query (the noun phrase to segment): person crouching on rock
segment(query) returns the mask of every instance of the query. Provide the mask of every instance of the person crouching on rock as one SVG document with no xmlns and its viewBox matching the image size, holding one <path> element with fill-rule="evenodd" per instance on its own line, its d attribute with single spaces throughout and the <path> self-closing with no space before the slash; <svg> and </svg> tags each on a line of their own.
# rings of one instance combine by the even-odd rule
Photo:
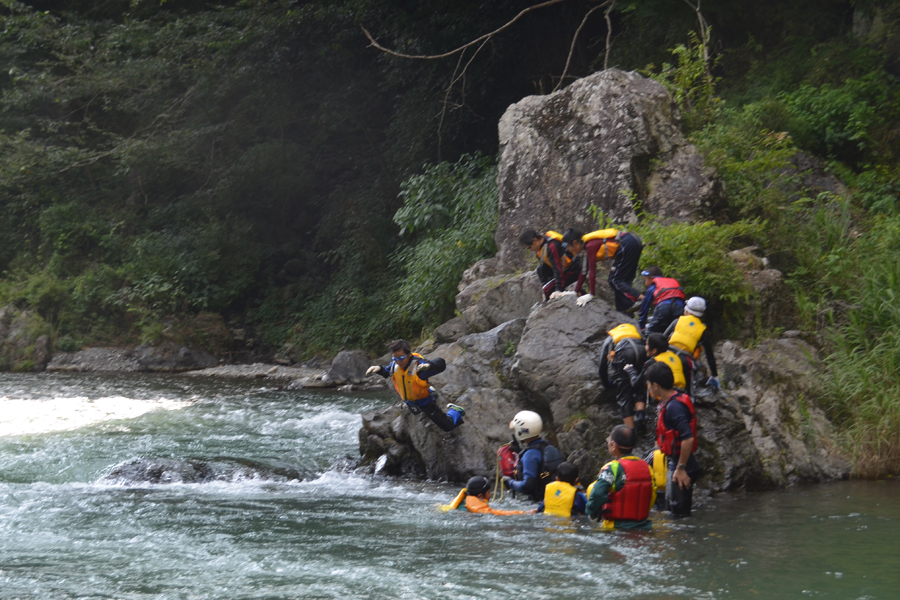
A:
<svg viewBox="0 0 900 600">
<path fill-rule="evenodd" d="M 702 472 L 693 454 L 698 449 L 696 416 L 692 400 L 687 394 L 675 390 L 672 372 L 664 363 L 655 363 L 648 368 L 646 374 L 647 386 L 650 396 L 660 401 L 656 430 L 657 444 L 659 448 L 668 458 L 666 497 L 668 509 L 675 517 L 690 516 L 692 505 L 692 486 Z"/>
<path fill-rule="evenodd" d="M 584 515 L 587 499 L 584 493 L 578 490 L 578 468 L 570 462 L 562 462 L 557 469 L 556 481 L 546 486 L 543 500 L 536 510 L 537 513 L 543 513 L 547 515 L 566 517 Z"/>
<path fill-rule="evenodd" d="M 560 464 L 564 462 L 565 458 L 558 449 L 540 437 L 543 426 L 542 418 L 534 411 L 519 411 L 510 423 L 513 435 L 521 450 L 515 470 L 515 477 L 504 477 L 504 481 L 511 491 L 525 493 L 535 502 L 540 502 L 544 497 L 545 486 L 553 480 Z"/>
<path fill-rule="evenodd" d="M 491 487 L 489 481 L 484 476 L 476 476 L 469 479 L 466 486 L 450 504 L 440 506 L 440 511 L 447 512 L 454 510 L 466 510 L 473 513 L 498 515 L 502 516 L 528 514 L 528 511 L 510 510 L 500 510 L 492 508 L 488 505 L 491 495 Z"/>
<path fill-rule="evenodd" d="M 391 377 L 397 392 L 414 415 L 423 412 L 443 431 L 448 432 L 463 423 L 464 409 L 454 404 L 448 404 L 448 410 L 445 415 L 437 405 L 435 392 L 428 382 L 429 378 L 442 372 L 447 368 L 443 358 L 426 359 L 421 354 L 412 353 L 410 343 L 403 339 L 390 342 L 388 349 L 392 354 L 391 364 L 384 366 L 372 366 L 366 371 L 366 375 L 378 374 L 385 378 Z"/>
<path fill-rule="evenodd" d="M 642 422 L 644 418 L 646 387 L 642 380 L 637 384 L 633 383 L 631 375 L 644 365 L 647 357 L 644 344 L 638 329 L 632 323 L 623 323 L 608 331 L 608 336 L 601 350 L 600 378 L 605 387 L 616 390 L 616 396 L 623 422 L 631 428 Z"/>
<path fill-rule="evenodd" d="M 651 509 L 656 500 L 657 488 L 651 469 L 647 463 L 632 454 L 636 441 L 634 430 L 625 425 L 617 425 L 607 439 L 607 448 L 613 460 L 602 467 L 596 480 L 588 489 L 587 514 L 592 518 L 603 518 L 602 529 L 652 529 L 652 523 L 648 518 Z"/>
<path fill-rule="evenodd" d="M 568 249 L 561 234 L 551 231 L 542 236 L 532 229 L 527 229 L 519 237 L 520 243 L 535 252 L 539 264 L 536 272 L 541 283 L 545 300 L 555 298 L 564 293 L 566 286 L 576 282 L 578 278 L 581 267 L 580 259 L 576 260 Z"/>
</svg>

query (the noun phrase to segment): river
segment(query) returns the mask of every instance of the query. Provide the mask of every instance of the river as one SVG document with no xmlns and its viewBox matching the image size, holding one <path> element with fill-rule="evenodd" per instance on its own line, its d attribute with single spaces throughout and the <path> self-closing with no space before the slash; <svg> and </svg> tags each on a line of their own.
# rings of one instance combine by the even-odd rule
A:
<svg viewBox="0 0 900 600">
<path fill-rule="evenodd" d="M 390 402 L 386 395 L 286 391 L 260 384 L 170 376 L 20 375 L 0 374 L 0 598 L 43 599 L 94 598 L 138 599 L 417 598 L 787 598 L 900 599 L 900 487 L 897 482 L 843 482 L 716 498 L 696 508 L 693 517 L 675 522 L 660 518 L 653 533 L 601 533 L 587 521 L 557 522 L 539 515 L 500 517 L 438 512 L 434 505 L 450 501 L 459 485 L 396 480 L 354 472 L 346 458 L 356 456 L 360 412 Z M 212 463 L 212 479 L 204 483 L 147 483 L 109 476 L 115 467 L 140 458 Z M 505 508 L 527 508 L 523 503 L 505 499 Z"/>
</svg>

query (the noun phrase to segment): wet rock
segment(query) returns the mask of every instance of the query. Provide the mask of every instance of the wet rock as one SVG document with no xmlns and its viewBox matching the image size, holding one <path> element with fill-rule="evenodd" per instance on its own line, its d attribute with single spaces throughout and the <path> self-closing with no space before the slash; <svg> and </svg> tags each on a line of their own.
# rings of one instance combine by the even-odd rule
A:
<svg viewBox="0 0 900 600">
<path fill-rule="evenodd" d="M 671 97 L 661 84 L 632 72 L 609 69 L 579 80 L 555 94 L 528 97 L 509 107 L 498 124 L 501 154 L 498 177 L 499 191 L 498 260 L 504 270 L 524 266 L 527 254 L 516 239 L 524 228 L 541 230 L 577 227 L 587 232 L 596 228 L 588 209 L 593 204 L 617 222 L 632 222 L 637 219 L 632 194 L 649 209 L 668 220 L 695 220 L 714 201 L 718 186 L 711 171 L 705 167 L 695 148 L 686 142 L 679 125 L 680 117 Z"/>
<path fill-rule="evenodd" d="M 306 475 L 291 466 L 270 466 L 248 460 L 230 459 L 203 460 L 197 459 L 141 458 L 129 460 L 114 466 L 99 481 L 103 483 L 117 485 L 132 485 L 185 483 L 196 484 L 215 482 L 237 482 L 251 480 L 260 480 L 278 482 L 301 481 Z"/>
<path fill-rule="evenodd" d="M 482 332 L 514 319 L 527 317 L 535 304 L 543 300 L 539 279 L 533 270 L 518 275 L 512 274 L 495 276 L 477 280 L 464 288 L 456 297 L 456 305 L 467 332 Z"/>
<path fill-rule="evenodd" d="M 82 372 L 139 372 L 143 369 L 131 350 L 116 348 L 88 348 L 72 353 L 55 353 L 46 370 L 52 372 L 63 372 L 67 371 Z"/>
<path fill-rule="evenodd" d="M 135 349 L 132 354 L 139 364 L 142 371 L 161 372 L 180 372 L 208 368 L 217 365 L 218 361 L 214 356 L 200 349 L 183 346 L 170 342 L 164 342 L 156 346 L 144 344 Z"/>
<path fill-rule="evenodd" d="M 819 481 L 842 477 L 849 472 L 849 463 L 836 449 L 834 428 L 814 401 L 817 377 L 822 373 L 815 348 L 798 337 L 763 341 L 757 349 L 747 350 L 731 340 L 721 343 L 718 350 L 729 396 L 740 406 L 745 428 L 762 465 L 763 476 L 768 486 L 781 486 L 802 481 Z"/>
<path fill-rule="evenodd" d="M 329 380 L 335 385 L 341 385 L 347 383 L 362 383 L 365 378 L 365 373 L 370 364 L 367 354 L 362 351 L 357 350 L 353 351 L 343 351 L 339 352 L 332 362 L 331 366 L 327 374 Z"/>
</svg>

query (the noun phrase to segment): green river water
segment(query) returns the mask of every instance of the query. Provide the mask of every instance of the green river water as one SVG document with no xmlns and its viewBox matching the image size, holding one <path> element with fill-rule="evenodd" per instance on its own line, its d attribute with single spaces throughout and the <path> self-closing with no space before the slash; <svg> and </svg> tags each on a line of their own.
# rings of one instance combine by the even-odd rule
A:
<svg viewBox="0 0 900 600">
<path fill-rule="evenodd" d="M 109 598 L 124 599 L 433 598 L 755 598 L 900 599 L 900 486 L 895 482 L 840 482 L 774 492 L 713 498 L 696 508 L 693 517 L 675 522 L 658 517 L 653 533 L 601 533 L 588 521 L 558 522 L 539 515 L 500 517 L 438 512 L 434 505 L 450 501 L 459 485 L 395 480 L 353 472 L 345 458 L 356 456 L 360 412 L 391 402 L 385 395 L 285 391 L 257 384 L 156 376 L 0 375 L 0 599 Z M 106 477 L 115 466 L 140 457 L 208 461 L 225 466 L 218 480 L 208 483 L 146 483 Z M 524 502 L 504 501 L 505 508 L 529 508 Z M 256 471 L 225 467 L 250 464 Z M 299 471 L 300 480 L 282 475 Z"/>
</svg>

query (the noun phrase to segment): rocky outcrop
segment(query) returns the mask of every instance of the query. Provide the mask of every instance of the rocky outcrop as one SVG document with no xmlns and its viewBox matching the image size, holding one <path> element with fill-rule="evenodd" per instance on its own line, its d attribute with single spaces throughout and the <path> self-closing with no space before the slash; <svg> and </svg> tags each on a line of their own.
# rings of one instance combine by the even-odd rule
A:
<svg viewBox="0 0 900 600">
<path fill-rule="evenodd" d="M 715 174 L 705 166 L 695 147 L 687 143 L 679 127 L 680 116 L 669 93 L 660 83 L 631 72 L 609 69 L 577 81 L 555 94 L 528 97 L 509 107 L 499 122 L 500 159 L 499 170 L 499 221 L 497 235 L 499 272 L 523 266 L 526 257 L 517 240 L 521 231 L 529 227 L 541 231 L 575 226 L 587 232 L 597 228 L 589 210 L 593 204 L 618 223 L 636 221 L 636 201 L 641 201 L 643 209 L 671 220 L 693 220 L 703 213 L 719 194 Z"/>
<path fill-rule="evenodd" d="M 0 309 L 0 370 L 25 371 L 41 371 L 50 360 L 52 350 L 51 346 L 50 327 L 36 312 L 19 309 L 11 304 Z"/>
<path fill-rule="evenodd" d="M 278 482 L 299 481 L 304 479 L 304 474 L 292 467 L 274 467 L 247 460 L 215 460 L 155 458 L 136 458 L 114 466 L 99 481 L 106 484 L 129 486 L 133 485 L 187 483 L 234 482 L 257 480 Z"/>
<path fill-rule="evenodd" d="M 385 473 L 461 481 L 474 474 L 493 476 L 497 447 L 509 440 L 508 422 L 519 409 L 535 410 L 543 416 L 547 434 L 589 480 L 607 459 L 605 440 L 613 426 L 621 422 L 613 394 L 599 385 L 600 347 L 609 328 L 630 320 L 599 298 L 580 308 L 570 296 L 536 306 L 526 319 L 515 319 L 483 333 L 467 335 L 452 343 L 432 345 L 422 349 L 427 355 L 444 357 L 448 369 L 430 382 L 439 390 L 440 402 L 452 401 L 466 408 L 465 424 L 447 435 L 422 416 L 414 416 L 399 404 L 363 415 L 359 447 L 366 463 L 381 464 Z M 699 445 L 698 458 L 706 471 L 700 486 L 713 492 L 742 487 L 752 489 L 775 487 L 801 481 L 816 481 L 844 476 L 850 466 L 833 449 L 833 430 L 811 398 L 818 367 L 814 350 L 799 338 L 791 337 L 765 342 L 751 351 L 732 341 L 720 345 L 717 353 L 724 390 L 716 393 L 698 383 L 706 379 L 702 363 L 695 379 Z M 640 436 L 639 448 L 646 451 L 655 445 L 651 430 Z M 653 420 L 653 403 L 648 416 Z"/>
<path fill-rule="evenodd" d="M 758 254 L 758 247 L 752 246 L 729 253 L 743 272 L 745 283 L 750 292 L 750 299 L 741 306 L 742 318 L 738 338 L 744 339 L 778 329 L 782 331 L 795 329 L 797 323 L 796 308 L 793 297 L 784 281 L 782 272 L 768 267 L 768 260 Z"/>
<path fill-rule="evenodd" d="M 349 383 L 354 384 L 358 384 L 363 382 L 365 377 L 365 373 L 370 364 L 367 354 L 362 351 L 357 350 L 355 351 L 342 351 L 337 354 L 332 363 L 324 379 L 325 381 L 337 385 L 341 385 Z"/>
<path fill-rule="evenodd" d="M 534 305 L 543 299 L 539 280 L 534 270 L 517 275 L 500 275 L 479 279 L 464 287 L 456 297 L 456 305 L 465 330 L 471 332 L 482 332 L 514 319 L 527 317 Z"/>
<path fill-rule="evenodd" d="M 207 368 L 217 364 L 219 360 L 205 351 L 164 342 L 156 347 L 145 344 L 133 349 L 109 348 L 89 348 L 72 353 L 61 352 L 55 354 L 45 369 L 52 372 L 70 371 L 81 372 L 181 372 Z"/>
</svg>

